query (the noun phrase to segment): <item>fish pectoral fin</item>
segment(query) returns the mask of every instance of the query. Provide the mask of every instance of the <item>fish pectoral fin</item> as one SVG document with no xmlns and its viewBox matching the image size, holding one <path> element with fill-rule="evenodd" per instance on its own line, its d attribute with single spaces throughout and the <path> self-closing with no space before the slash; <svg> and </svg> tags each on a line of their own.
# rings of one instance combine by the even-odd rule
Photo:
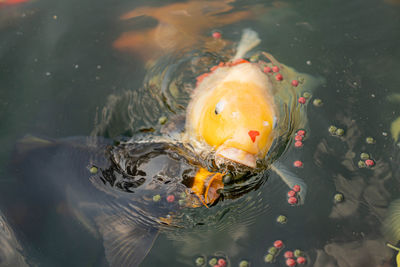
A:
<svg viewBox="0 0 400 267">
<path fill-rule="evenodd" d="M 158 234 L 158 230 L 154 227 L 141 225 L 135 225 L 128 219 L 121 216 L 107 216 L 106 215 L 96 218 L 96 221 L 103 239 L 103 244 L 105 251 L 105 255 L 110 266 L 138 266 L 143 260 L 150 250 Z"/>
</svg>

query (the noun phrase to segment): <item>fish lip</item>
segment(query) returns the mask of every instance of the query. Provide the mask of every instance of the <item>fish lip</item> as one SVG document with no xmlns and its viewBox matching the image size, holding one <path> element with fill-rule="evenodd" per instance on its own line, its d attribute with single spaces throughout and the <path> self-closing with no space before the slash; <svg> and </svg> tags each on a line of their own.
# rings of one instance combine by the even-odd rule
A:
<svg viewBox="0 0 400 267">
<path fill-rule="evenodd" d="M 216 156 L 224 158 L 235 162 L 249 167 L 251 168 L 255 168 L 256 166 L 256 157 L 255 155 L 243 150 L 237 148 L 231 147 L 220 147 L 216 152 Z"/>
</svg>

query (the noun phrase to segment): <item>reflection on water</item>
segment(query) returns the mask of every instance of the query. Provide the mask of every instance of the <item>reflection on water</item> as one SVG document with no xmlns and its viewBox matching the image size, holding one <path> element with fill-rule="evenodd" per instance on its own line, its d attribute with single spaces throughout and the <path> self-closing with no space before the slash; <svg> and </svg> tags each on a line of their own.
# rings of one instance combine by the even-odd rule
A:
<svg viewBox="0 0 400 267">
<path fill-rule="evenodd" d="M 42 136 L 61 137 L 93 134 L 113 138 L 123 135 L 130 136 L 142 129 L 159 131 L 158 118 L 183 113 L 192 89 L 189 85 L 197 74 L 207 71 L 207 67 L 225 58 L 219 51 L 233 49 L 232 41 L 239 40 L 242 29 L 250 27 L 259 32 L 262 42 L 258 49 L 269 52 L 281 61 L 301 71 L 326 78 L 325 84 L 311 93 L 324 101 L 322 107 L 308 106 L 307 137 L 302 148 L 296 149 L 291 145 L 280 160 L 288 166 L 298 159 L 303 161 L 304 167 L 295 171 L 308 185 L 307 201 L 304 206 L 290 207 L 286 199 L 287 188 L 272 171 L 268 181 L 259 188 L 238 199 L 222 202 L 210 209 L 188 212 L 187 222 L 193 217 L 201 219 L 203 224 L 160 235 L 142 266 L 188 266 L 199 255 L 211 256 L 217 253 L 227 256 L 231 265 L 236 267 L 241 259 L 249 260 L 255 266 L 267 266 L 263 259 L 274 240 L 283 239 L 287 249 L 305 250 L 310 266 L 394 266 L 394 252 L 385 246 L 388 237 L 382 235 L 381 228 L 389 203 L 399 198 L 399 147 L 395 145 L 391 135 L 390 126 L 400 114 L 398 103 L 388 101 L 387 97 L 396 92 L 399 78 L 395 71 L 399 69 L 398 55 L 399 7 L 395 1 L 277 2 L 192 1 L 167 4 L 143 1 L 114 3 L 103 1 L 96 4 L 76 1 L 60 2 L 39 0 L 11 6 L 0 5 L 0 92 L 2 163 L 0 171 L 1 209 L 6 219 L 8 249 L 1 250 L 7 260 L 18 261 L 22 266 L 26 261 L 22 255 L 45 266 L 106 265 L 103 242 L 94 223 L 86 218 L 91 206 L 87 206 L 83 213 L 69 208 L 78 203 L 79 196 L 88 196 L 87 190 L 67 189 L 68 173 L 57 173 L 58 159 L 71 160 L 69 155 L 40 163 L 65 181 L 37 188 L 33 180 L 21 188 L 9 163 L 16 141 L 28 133 Z M 361 152 L 367 152 L 376 164 L 371 168 L 358 168 Z M 331 124 L 346 130 L 343 137 L 331 136 L 327 130 Z M 344 193 L 344 202 L 333 204 L 333 194 Z M 274 221 L 281 214 L 288 216 L 288 222 L 283 226 Z M 217 40 L 208 37 L 215 30 L 221 30 L 223 39 Z M 273 265 L 284 266 L 284 259 L 281 253 Z M 369 136 L 375 137 L 375 144 L 367 144 L 364 139 Z M 162 66 L 147 60 L 162 57 Z M 159 88 L 169 98 L 163 98 Z M 66 198 L 77 202 L 66 203 Z M 26 204 L 25 199 L 35 200 Z"/>
</svg>

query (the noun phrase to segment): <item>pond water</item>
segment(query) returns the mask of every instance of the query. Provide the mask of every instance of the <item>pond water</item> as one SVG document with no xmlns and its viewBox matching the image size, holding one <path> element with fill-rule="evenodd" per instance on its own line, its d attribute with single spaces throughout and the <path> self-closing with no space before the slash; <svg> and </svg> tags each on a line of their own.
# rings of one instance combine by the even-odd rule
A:
<svg viewBox="0 0 400 267">
<path fill-rule="evenodd" d="M 157 73 L 178 62 L 190 62 L 191 51 L 212 49 L 204 46 L 216 29 L 222 33 L 222 39 L 237 44 L 244 28 L 251 28 L 258 33 L 262 41 L 256 49 L 267 52 L 286 65 L 324 81 L 313 90 L 307 106 L 306 138 L 303 147 L 295 148 L 292 142 L 279 160 L 305 181 L 308 187 L 305 205 L 291 206 L 287 203 L 288 188 L 274 172 L 268 171 L 262 186 L 234 200 L 225 200 L 210 208 L 195 209 L 193 216 L 200 217 L 202 223 L 195 226 L 163 231 L 140 266 L 195 266 L 195 259 L 201 255 L 208 260 L 214 256 L 225 257 L 231 266 L 239 266 L 239 261 L 246 260 L 253 266 L 285 266 L 283 251 L 301 249 L 306 257 L 308 266 L 395 266 L 395 251 L 388 248 L 386 242 L 398 243 L 395 238 L 384 236 L 381 229 L 389 204 L 400 197 L 400 150 L 395 121 L 400 115 L 399 89 L 400 79 L 400 2 L 396 0 L 319 1 L 315 0 L 288 1 L 106 1 L 62 1 L 34 0 L 21 3 L 0 0 L 0 140 L 2 149 L 0 153 L 0 208 L 5 226 L 7 222 L 18 251 L 25 258 L 12 265 L 53 266 L 107 266 L 102 238 L 92 232 L 68 210 L 68 204 L 58 194 L 60 186 L 34 176 L 29 182 L 19 180 L 18 172 L 25 160 L 15 161 L 16 143 L 28 134 L 53 139 L 81 136 L 99 136 L 109 138 L 130 137 L 142 130 L 150 131 L 157 127 L 159 117 L 172 118 L 176 110 L 188 103 L 188 95 L 174 98 L 175 107 L 161 97 L 160 88 L 149 87 Z M 285 247 L 272 263 L 265 263 L 264 258 L 275 240 L 283 240 Z M 360 155 L 363 151 L 373 159 L 374 167 L 359 167 Z M 344 129 L 344 136 L 333 136 L 328 130 L 331 125 Z M 288 216 L 286 225 L 275 222 L 278 215 Z M 333 203 L 336 192 L 344 195 L 344 202 Z M 53 175 L 68 179 L 68 173 L 58 173 L 55 166 Z M 291 167 L 296 160 L 303 161 L 303 167 L 298 169 Z M 65 159 L 61 157 L 41 164 L 36 168 Z M 313 105 L 314 99 L 322 99 L 322 105 Z M 373 145 L 366 142 L 366 137 L 374 137 Z M 169 68 L 174 77 L 181 70 Z M 72 187 L 73 192 L 86 190 Z"/>
</svg>

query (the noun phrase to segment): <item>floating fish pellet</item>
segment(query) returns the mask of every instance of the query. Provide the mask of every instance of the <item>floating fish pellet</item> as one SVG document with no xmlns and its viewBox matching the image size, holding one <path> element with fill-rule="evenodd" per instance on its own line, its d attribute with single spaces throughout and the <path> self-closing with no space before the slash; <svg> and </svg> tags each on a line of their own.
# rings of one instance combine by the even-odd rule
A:
<svg viewBox="0 0 400 267">
<path fill-rule="evenodd" d="M 283 78 L 282 74 L 279 73 L 275 75 L 275 79 L 278 81 L 282 81 L 283 79 Z"/>
<path fill-rule="evenodd" d="M 361 168 L 365 168 L 366 166 L 365 162 L 363 160 L 359 160 L 361 161 L 358 161 L 358 167 Z"/>
<path fill-rule="evenodd" d="M 287 193 L 288 197 L 294 197 L 296 194 L 297 193 L 293 190 L 291 190 Z"/>
<path fill-rule="evenodd" d="M 303 166 L 303 165 L 302 161 L 298 160 L 293 163 L 294 167 L 295 167 L 299 168 Z"/>
<path fill-rule="evenodd" d="M 305 136 L 306 133 L 305 130 L 299 130 L 295 133 L 300 136 Z"/>
<path fill-rule="evenodd" d="M 302 256 L 303 254 L 301 250 L 297 249 L 294 251 L 294 255 L 296 258 Z"/>
<path fill-rule="evenodd" d="M 178 203 L 180 206 L 184 206 L 186 203 L 187 202 L 183 199 L 180 199 L 178 202 Z"/>
<path fill-rule="evenodd" d="M 273 66 L 272 69 L 272 71 L 276 73 L 280 71 L 279 67 L 277 66 Z"/>
<path fill-rule="evenodd" d="M 336 130 L 335 134 L 338 136 L 343 136 L 344 134 L 344 130 L 340 128 Z"/>
<path fill-rule="evenodd" d="M 266 66 L 266 68 L 265 66 L 263 70 L 264 72 L 265 73 L 271 73 L 272 71 L 271 67 Z"/>
<path fill-rule="evenodd" d="M 365 160 L 365 162 L 366 166 L 371 167 L 375 165 L 375 162 L 373 161 L 374 160 L 369 159 Z"/>
<path fill-rule="evenodd" d="M 290 258 L 286 260 L 286 265 L 289 266 L 295 266 L 296 265 L 296 261 L 294 259 Z"/>
<path fill-rule="evenodd" d="M 174 202 L 175 198 L 175 196 L 173 195 L 168 195 L 166 199 L 167 201 L 167 202 L 171 203 Z"/>
<path fill-rule="evenodd" d="M 164 125 L 167 121 L 167 117 L 163 116 L 159 118 L 159 124 Z"/>
<path fill-rule="evenodd" d="M 366 139 L 366 143 L 369 144 L 375 144 L 376 141 L 375 140 L 373 137 L 367 137 Z"/>
<path fill-rule="evenodd" d="M 334 195 L 334 202 L 337 203 L 343 202 L 344 198 L 344 195 L 340 193 L 338 193 Z"/>
<path fill-rule="evenodd" d="M 98 168 L 94 166 L 92 166 L 89 171 L 91 172 L 89 173 L 96 174 L 98 172 Z"/>
<path fill-rule="evenodd" d="M 218 266 L 221 267 L 225 267 L 227 264 L 225 259 L 221 258 L 218 260 Z"/>
<path fill-rule="evenodd" d="M 294 253 L 291 251 L 287 251 L 284 253 L 284 257 L 287 258 L 293 258 L 294 257 Z"/>
<path fill-rule="evenodd" d="M 333 135 L 336 133 L 337 127 L 332 125 L 328 128 L 329 133 Z"/>
<path fill-rule="evenodd" d="M 275 247 L 270 247 L 268 251 L 268 253 L 274 256 L 275 255 L 278 253 L 278 249 Z"/>
<path fill-rule="evenodd" d="M 297 80 L 292 80 L 291 84 L 293 85 L 291 86 L 297 87 L 299 83 Z"/>
<path fill-rule="evenodd" d="M 221 32 L 217 31 L 215 31 L 212 33 L 212 37 L 215 39 L 220 39 L 222 36 Z"/>
<path fill-rule="evenodd" d="M 296 197 L 289 197 L 288 199 L 288 203 L 292 205 L 297 204 L 298 201 Z"/>
<path fill-rule="evenodd" d="M 362 153 L 361 152 L 360 157 L 362 160 L 366 160 L 369 159 L 369 154 L 367 153 Z"/>
<path fill-rule="evenodd" d="M 217 264 L 218 262 L 217 258 L 211 258 L 208 263 L 209 263 L 210 266 L 213 266 Z"/>
<path fill-rule="evenodd" d="M 159 194 L 154 196 L 153 197 L 153 201 L 156 202 L 160 201 L 161 197 Z"/>
<path fill-rule="evenodd" d="M 249 267 L 250 265 L 250 263 L 248 261 L 244 260 L 243 260 L 239 263 L 239 267 Z"/>
<path fill-rule="evenodd" d="M 295 137 L 295 141 L 302 141 L 303 140 L 303 136 L 301 135 L 296 135 Z"/>
<path fill-rule="evenodd" d="M 300 257 L 297 258 L 297 262 L 298 264 L 302 264 L 306 263 L 306 258 L 300 256 Z"/>
<path fill-rule="evenodd" d="M 298 102 L 301 104 L 305 104 L 306 102 L 306 98 L 304 97 L 299 97 Z"/>
<path fill-rule="evenodd" d="M 279 215 L 276 220 L 278 223 L 283 224 L 287 222 L 287 217 L 283 215 Z"/>
<path fill-rule="evenodd" d="M 293 191 L 298 192 L 300 192 L 301 188 L 299 185 L 294 185 L 293 187 Z"/>
<path fill-rule="evenodd" d="M 283 242 L 280 240 L 276 240 L 273 244 L 275 248 L 282 248 L 283 246 Z"/>
<path fill-rule="evenodd" d="M 302 141 L 296 141 L 294 145 L 295 145 L 296 148 L 302 147 L 303 145 Z"/>
<path fill-rule="evenodd" d="M 205 260 L 204 257 L 200 257 L 196 258 L 195 262 L 196 266 L 203 266 L 205 264 Z"/>
<path fill-rule="evenodd" d="M 272 263 L 274 260 L 274 256 L 270 254 L 268 254 L 264 257 L 264 261 L 267 263 Z"/>
<path fill-rule="evenodd" d="M 322 100 L 317 98 L 318 99 L 314 99 L 313 101 L 313 105 L 317 107 L 321 107 L 323 104 Z"/>
</svg>

